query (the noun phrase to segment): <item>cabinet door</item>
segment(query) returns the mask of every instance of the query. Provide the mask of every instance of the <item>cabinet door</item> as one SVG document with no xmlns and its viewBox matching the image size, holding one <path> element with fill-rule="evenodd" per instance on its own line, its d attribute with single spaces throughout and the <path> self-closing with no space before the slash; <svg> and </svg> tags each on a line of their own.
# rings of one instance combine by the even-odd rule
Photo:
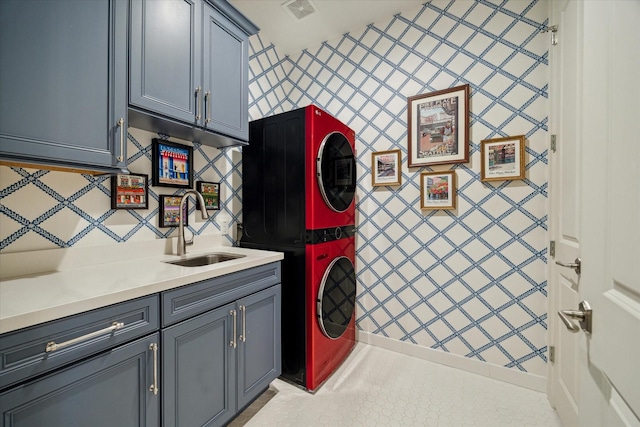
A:
<svg viewBox="0 0 640 427">
<path fill-rule="evenodd" d="M 202 113 L 202 93 L 196 93 L 201 86 L 201 38 L 202 4 L 201 0 L 131 0 L 131 32 L 129 66 L 130 89 L 129 100 L 130 104 L 145 110 L 190 123 L 196 123 L 196 116 Z"/>
<path fill-rule="evenodd" d="M 206 3 L 204 7 L 203 88 L 205 95 L 205 128 L 245 141 L 248 139 L 248 36 L 222 14 Z"/>
<path fill-rule="evenodd" d="M 19 161 L 98 170 L 117 168 L 125 165 L 126 129 L 126 100 L 127 2 L 120 0 L 77 1 L 73 0 L 44 1 L 2 0 L 0 4 L 0 78 L 2 85 L 0 92 L 0 156 Z"/>
<path fill-rule="evenodd" d="M 238 300 L 237 304 L 239 313 L 238 374 L 238 406 L 239 410 L 248 404 L 264 390 L 275 379 L 281 374 L 281 327 L 280 323 L 281 301 L 281 284 L 272 287 Z"/>
<path fill-rule="evenodd" d="M 162 330 L 163 351 L 162 355 L 163 375 L 163 425 L 167 427 L 178 426 L 182 427 L 197 426 L 216 426 L 223 425 L 235 415 L 236 402 L 235 375 L 235 350 L 231 344 L 234 340 L 233 334 L 234 328 L 233 322 L 235 317 L 231 313 L 234 309 L 234 305 L 230 304 Z"/>
<path fill-rule="evenodd" d="M 154 355 L 149 346 L 153 343 L 159 343 L 157 333 L 45 376 L 38 380 L 15 387 L 0 395 L 0 411 L 3 427 L 57 427 L 90 426 L 94 427 L 133 426 L 159 426 L 159 396 L 149 391 L 154 379 Z"/>
</svg>

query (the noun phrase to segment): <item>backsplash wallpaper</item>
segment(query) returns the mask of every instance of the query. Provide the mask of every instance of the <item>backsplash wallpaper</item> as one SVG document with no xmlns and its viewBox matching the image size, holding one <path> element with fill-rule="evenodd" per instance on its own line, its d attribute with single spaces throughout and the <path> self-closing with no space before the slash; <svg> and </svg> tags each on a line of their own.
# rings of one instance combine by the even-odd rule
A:
<svg viewBox="0 0 640 427">
<path fill-rule="evenodd" d="M 249 86 L 250 118 L 255 119 L 314 103 L 351 127 L 356 133 L 358 177 L 357 233 L 357 326 L 362 331 L 542 376 L 546 375 L 547 327 L 547 140 L 548 38 L 539 32 L 547 23 L 547 1 L 433 0 L 416 9 L 361 28 L 291 56 L 280 56 L 277 48 L 259 35 L 251 38 Z M 151 186 L 149 210 L 110 210 L 110 181 L 105 177 L 0 166 L 0 251 L 13 252 L 60 247 L 112 244 L 132 240 L 149 240 L 175 235 L 175 229 L 158 228 L 158 195 L 181 193 L 179 189 Z M 407 164 L 407 97 L 468 83 L 471 88 L 470 163 L 408 169 Z M 194 144 L 196 180 L 221 181 L 222 211 L 233 223 L 241 220 L 241 156 L 239 150 L 219 150 Z M 522 134 L 526 136 L 526 180 L 480 182 L 480 140 Z M 451 170 L 457 174 L 458 188 L 457 210 L 420 211 L 420 172 Z M 401 149 L 402 153 L 402 186 L 371 187 L 371 152 Z M 150 174 L 151 139 L 158 135 L 129 128 L 128 156 L 132 172 Z M 202 222 L 191 207 L 190 230 L 197 233 L 218 233 L 216 218 Z"/>
<path fill-rule="evenodd" d="M 183 189 L 151 186 L 151 146 L 153 138 L 158 138 L 157 134 L 129 127 L 127 151 L 130 172 L 149 175 L 149 210 L 111 209 L 111 184 L 109 175 L 98 176 L 52 171 L 0 166 L 0 250 L 8 252 L 28 251 L 61 247 L 105 245 L 129 241 L 140 241 L 177 236 L 177 227 L 159 228 L 159 195 L 179 195 L 183 193 Z M 189 232 L 199 234 L 219 233 L 218 216 L 227 215 L 230 224 L 236 223 L 241 210 L 240 196 L 241 178 L 239 169 L 240 153 L 233 150 L 221 150 L 173 138 L 168 140 L 194 146 L 194 182 L 198 180 L 220 182 L 221 211 L 209 211 L 210 217 L 207 221 L 202 220 L 192 197 L 189 206 Z M 227 235 L 228 244 L 234 243 Z"/>
<path fill-rule="evenodd" d="M 253 37 L 250 64 L 250 114 L 254 119 L 314 103 L 355 129 L 358 168 L 357 243 L 357 327 L 363 331 L 542 376 L 546 375 L 547 281 L 547 130 L 548 40 L 540 31 L 547 22 L 547 4 L 543 1 L 431 1 L 413 12 L 397 15 L 289 57 L 280 56 L 274 46 L 259 36 Z M 470 163 L 417 168 L 407 168 L 407 97 L 468 83 L 471 88 Z M 480 182 L 480 140 L 515 135 L 526 135 L 526 180 Z M 424 171 L 456 170 L 458 185 L 457 210 L 421 211 L 419 174 Z M 371 153 L 395 149 L 402 150 L 402 186 L 371 187 Z"/>
</svg>

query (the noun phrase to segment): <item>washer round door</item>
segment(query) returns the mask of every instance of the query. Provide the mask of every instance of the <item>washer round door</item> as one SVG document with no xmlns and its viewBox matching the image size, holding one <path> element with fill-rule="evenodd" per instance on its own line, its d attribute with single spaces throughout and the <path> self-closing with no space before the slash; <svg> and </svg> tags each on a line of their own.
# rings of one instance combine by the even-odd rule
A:
<svg viewBox="0 0 640 427">
<path fill-rule="evenodd" d="M 317 178 L 319 187 L 323 198 L 328 207 L 337 212 L 344 212 L 351 204 L 355 196 L 356 185 L 355 184 L 355 158 L 353 150 L 347 138 L 341 132 L 334 132 L 326 136 L 320 147 L 317 158 Z"/>
<path fill-rule="evenodd" d="M 317 299 L 317 314 L 319 326 L 324 334 L 331 339 L 337 339 L 345 332 L 353 315 L 355 307 L 356 285 L 354 264 L 346 257 L 342 256 L 333 260 L 326 270 L 319 288 Z"/>
</svg>

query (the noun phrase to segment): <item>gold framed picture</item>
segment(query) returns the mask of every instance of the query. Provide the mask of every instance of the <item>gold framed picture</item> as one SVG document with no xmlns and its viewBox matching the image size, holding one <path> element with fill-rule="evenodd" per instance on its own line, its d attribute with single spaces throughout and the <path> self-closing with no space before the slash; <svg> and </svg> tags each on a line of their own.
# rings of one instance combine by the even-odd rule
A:
<svg viewBox="0 0 640 427">
<path fill-rule="evenodd" d="M 401 150 L 392 150 L 372 153 L 372 161 L 371 165 L 372 171 L 372 186 L 392 186 L 401 185 L 402 176 L 401 167 Z"/>
<path fill-rule="evenodd" d="M 444 172 L 423 172 L 420 174 L 421 190 L 421 209 L 426 210 L 451 210 L 456 208 L 456 175 L 455 171 L 448 171 Z"/>
<path fill-rule="evenodd" d="M 525 136 L 523 135 L 509 137 L 481 140 L 481 181 L 516 180 L 525 178 Z"/>
</svg>

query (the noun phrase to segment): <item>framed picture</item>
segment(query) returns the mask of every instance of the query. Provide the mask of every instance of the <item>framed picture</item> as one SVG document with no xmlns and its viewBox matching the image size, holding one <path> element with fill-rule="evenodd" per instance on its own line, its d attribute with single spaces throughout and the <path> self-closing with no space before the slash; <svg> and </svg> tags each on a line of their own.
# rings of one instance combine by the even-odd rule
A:
<svg viewBox="0 0 640 427">
<path fill-rule="evenodd" d="M 200 181 L 196 181 L 196 190 L 201 193 L 205 202 L 205 208 L 208 210 L 220 210 L 220 183 L 212 182 Z M 197 202 L 197 208 L 200 209 L 200 203 L 196 198 Z"/>
<path fill-rule="evenodd" d="M 420 174 L 421 186 L 421 209 L 428 210 L 450 210 L 456 208 L 456 176 L 455 171 L 448 171 L 444 172 L 424 172 Z"/>
<path fill-rule="evenodd" d="M 519 136 L 481 140 L 481 181 L 512 180 L 525 179 L 525 163 L 524 159 L 525 147 L 525 135 L 517 135 Z"/>
<path fill-rule="evenodd" d="M 111 177 L 111 209 L 148 209 L 148 175 L 132 174 L 116 174 Z"/>
<path fill-rule="evenodd" d="M 158 139 L 152 139 L 152 182 L 154 186 L 159 186 L 185 188 L 193 188 L 193 148 L 189 146 L 173 143 Z"/>
<path fill-rule="evenodd" d="M 401 185 L 401 150 L 392 150 L 372 153 L 372 186 L 388 186 Z"/>
<path fill-rule="evenodd" d="M 183 196 L 160 195 L 160 214 L 159 227 L 177 227 L 179 224 L 179 207 Z M 184 225 L 188 226 L 188 206 L 189 202 L 187 198 L 183 211 Z"/>
<path fill-rule="evenodd" d="M 464 163 L 469 162 L 469 84 L 465 85 L 411 97 L 408 98 L 408 167 L 414 167 L 427 166 L 443 164 Z"/>
</svg>

